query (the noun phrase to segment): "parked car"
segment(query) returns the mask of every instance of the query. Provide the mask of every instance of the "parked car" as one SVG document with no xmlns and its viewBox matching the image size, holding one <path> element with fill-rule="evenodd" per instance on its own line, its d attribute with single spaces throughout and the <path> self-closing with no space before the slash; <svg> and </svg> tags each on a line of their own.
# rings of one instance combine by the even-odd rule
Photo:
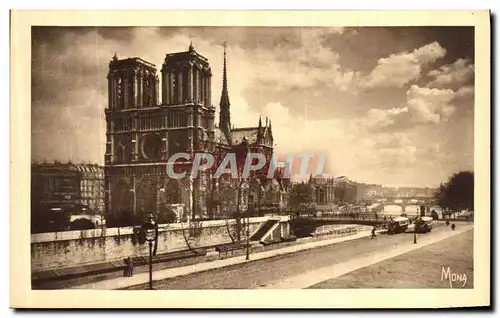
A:
<svg viewBox="0 0 500 318">
<path fill-rule="evenodd" d="M 468 221 L 473 220 L 474 218 L 474 212 L 472 211 L 464 211 L 464 212 L 460 214 L 457 218 L 460 219 L 464 219 Z"/>
<path fill-rule="evenodd" d="M 419 233 L 426 233 L 431 232 L 433 226 L 434 220 L 432 217 L 427 216 L 423 216 L 415 221 L 416 232 Z"/>
<path fill-rule="evenodd" d="M 389 222 L 388 227 L 388 234 L 392 234 L 403 233 L 408 229 L 409 223 L 410 223 L 408 218 L 406 217 L 397 217 Z"/>
</svg>

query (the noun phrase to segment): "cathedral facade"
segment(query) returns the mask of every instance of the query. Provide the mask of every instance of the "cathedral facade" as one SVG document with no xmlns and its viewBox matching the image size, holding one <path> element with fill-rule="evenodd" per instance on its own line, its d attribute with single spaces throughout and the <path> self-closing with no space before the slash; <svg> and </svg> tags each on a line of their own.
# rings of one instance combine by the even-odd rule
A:
<svg viewBox="0 0 500 318">
<path fill-rule="evenodd" d="M 226 205 L 225 209 L 235 209 L 226 203 L 234 201 L 245 204 L 248 196 L 238 200 L 221 197 L 222 187 L 220 180 L 213 180 L 209 171 L 203 172 L 196 178 L 170 179 L 167 174 L 168 158 L 177 153 L 189 153 L 193 159 L 195 153 L 205 153 L 218 154 L 232 152 L 244 145 L 251 151 L 264 153 L 269 159 L 273 152 L 273 137 L 270 120 L 264 125 L 261 119 L 256 127 L 234 128 L 231 124 L 226 59 L 226 53 L 224 49 L 223 85 L 219 107 L 219 125 L 215 123 L 216 108 L 211 103 L 211 84 L 212 74 L 209 61 L 190 45 L 188 51 L 166 54 L 159 76 L 155 65 L 140 58 L 120 59 L 115 55 L 109 64 L 108 81 L 108 105 L 106 112 L 105 195 L 106 213 L 109 221 L 123 219 L 142 219 L 151 213 L 161 216 L 164 211 L 175 208 L 180 211 L 178 217 L 182 219 L 216 213 L 214 206 Z M 191 171 L 192 159 L 177 163 L 175 169 L 182 171 Z"/>
</svg>

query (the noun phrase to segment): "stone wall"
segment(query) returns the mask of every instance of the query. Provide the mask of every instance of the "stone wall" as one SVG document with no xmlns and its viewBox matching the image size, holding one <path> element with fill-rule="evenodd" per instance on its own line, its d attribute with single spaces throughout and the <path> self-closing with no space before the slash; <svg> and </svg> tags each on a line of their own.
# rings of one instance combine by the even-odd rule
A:
<svg viewBox="0 0 500 318">
<path fill-rule="evenodd" d="M 138 236 L 132 227 L 116 228 L 58 232 L 31 234 L 31 264 L 32 272 L 64 268 L 116 260 L 120 261 L 129 256 L 149 255 L 148 244 L 139 244 L 137 240 Z M 159 226 L 159 233 L 157 254 L 186 250 L 192 248 L 205 247 L 229 243 L 236 238 L 236 223 L 233 219 L 229 220 L 206 221 L 189 224 L 185 223 L 165 224 Z M 262 224 L 267 221 L 270 217 L 260 217 L 258 218 L 250 218 L 250 235 L 256 232 Z M 289 231 L 289 218 L 284 216 L 279 221 L 284 228 L 284 232 Z M 289 236 L 288 232 L 282 236 Z"/>
<path fill-rule="evenodd" d="M 325 224 L 327 225 L 322 225 L 317 227 L 313 235 L 332 235 L 330 234 L 342 236 L 347 235 L 353 235 L 357 233 L 359 231 L 365 230 L 365 226 L 355 225 L 340 225 L 340 226 L 336 224 Z"/>
</svg>

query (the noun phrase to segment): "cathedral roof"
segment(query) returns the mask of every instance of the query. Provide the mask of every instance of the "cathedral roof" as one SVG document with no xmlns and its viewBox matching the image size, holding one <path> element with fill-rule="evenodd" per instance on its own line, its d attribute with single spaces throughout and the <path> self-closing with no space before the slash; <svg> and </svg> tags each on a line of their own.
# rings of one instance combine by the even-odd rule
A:
<svg viewBox="0 0 500 318">
<path fill-rule="evenodd" d="M 208 59 L 202 55 L 197 52 L 194 48 L 192 43 L 191 42 L 190 46 L 187 51 L 173 53 L 169 53 L 165 55 L 165 63 L 169 64 L 170 63 L 188 62 L 191 61 L 195 60 L 201 64 L 206 67 L 209 67 Z"/>
<path fill-rule="evenodd" d="M 132 67 L 139 65 L 143 66 L 150 69 L 152 71 L 156 72 L 156 65 L 152 63 L 141 58 L 137 57 L 122 59 L 118 59 L 115 52 L 115 55 L 110 63 L 110 68 L 113 69 Z"/>
</svg>

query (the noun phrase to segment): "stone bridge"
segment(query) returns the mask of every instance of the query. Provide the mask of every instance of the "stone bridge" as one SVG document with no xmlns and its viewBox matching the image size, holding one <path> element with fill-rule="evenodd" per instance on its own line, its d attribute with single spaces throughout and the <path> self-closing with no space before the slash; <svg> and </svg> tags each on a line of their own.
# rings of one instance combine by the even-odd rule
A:
<svg viewBox="0 0 500 318">
<path fill-rule="evenodd" d="M 387 206 L 397 206 L 401 207 L 401 212 L 409 212 L 405 210 L 408 206 L 417 207 L 420 212 L 420 206 L 425 206 L 426 210 L 426 214 L 429 213 L 431 208 L 434 204 L 432 198 L 428 197 L 384 197 L 382 198 L 375 198 L 370 201 L 373 202 L 373 206 L 377 205 L 382 206 L 382 209 Z"/>
</svg>

